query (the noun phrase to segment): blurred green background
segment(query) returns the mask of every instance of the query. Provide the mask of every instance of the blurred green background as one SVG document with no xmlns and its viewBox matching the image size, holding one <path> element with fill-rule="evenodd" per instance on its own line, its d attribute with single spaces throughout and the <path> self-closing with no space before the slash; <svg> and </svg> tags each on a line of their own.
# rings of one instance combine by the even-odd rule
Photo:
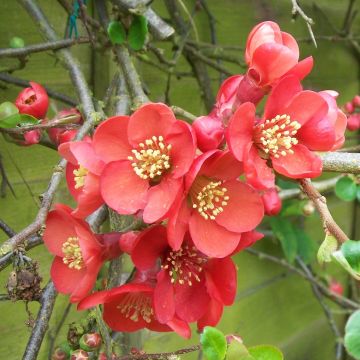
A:
<svg viewBox="0 0 360 360">
<path fill-rule="evenodd" d="M 320 306 L 314 297 L 308 283 L 283 268 L 243 253 L 236 257 L 238 268 L 238 291 L 236 305 L 226 309 L 218 327 L 226 333 L 238 333 L 247 345 L 266 343 L 279 346 L 284 353 L 287 360 L 334 360 L 334 338 Z M 51 174 L 59 158 L 56 152 L 41 146 L 21 147 L 6 142 L 0 138 L 0 153 L 9 179 L 16 193 L 16 199 L 8 190 L 5 198 L 0 198 L 0 217 L 18 232 L 33 220 L 38 210 L 38 196 L 45 190 Z M 305 23 L 301 18 L 291 21 L 291 0 L 254 0 L 250 1 L 230 0 L 208 0 L 207 3 L 217 21 L 216 26 L 219 44 L 245 46 L 247 34 L 256 23 L 265 20 L 273 20 L 279 23 L 282 29 L 299 38 L 309 38 Z M 317 50 L 310 42 L 301 42 L 301 58 L 312 55 L 316 63 L 311 74 L 305 81 L 305 86 L 316 90 L 336 89 L 340 94 L 338 103 L 342 104 L 359 91 L 360 63 L 346 42 L 319 41 Z M 27 315 L 23 302 L 13 303 L 8 301 L 0 303 L 0 359 L 20 359 L 31 331 L 26 326 Z M 18 71 L 13 75 L 24 79 L 32 80 L 74 97 L 75 93 L 68 75 L 51 52 L 32 54 L 25 69 Z M 22 7 L 14 0 L 1 0 L 0 5 L 0 48 L 7 48 L 13 35 L 22 37 L 27 45 L 41 42 L 42 38 L 38 29 Z M 78 59 L 95 96 L 101 99 L 116 69 L 110 51 L 94 51 L 87 45 L 79 45 L 71 51 Z M 335 0 L 317 0 L 316 4 L 321 10 L 315 8 L 312 1 L 304 0 L 301 4 L 306 13 L 315 20 L 314 33 L 318 35 L 334 35 L 330 22 L 339 29 L 342 25 L 348 2 Z M 184 77 L 180 79 L 173 78 L 170 93 L 170 102 L 198 115 L 205 114 L 198 87 L 194 78 Z M 356 205 L 342 202 L 331 197 L 328 204 L 336 220 L 351 237 L 358 238 L 359 212 Z M 176 335 L 143 333 L 146 351 L 169 351 L 198 342 L 196 331 L 190 341 L 184 341 Z M 136 66 L 150 92 L 151 101 L 163 101 L 167 75 L 148 65 L 136 61 Z M 38 0 L 61 39 L 65 31 L 67 15 L 56 0 Z M 30 252 L 30 256 L 40 262 L 40 271 L 46 284 L 52 256 L 41 246 Z M 324 236 L 318 216 L 314 216 L 306 220 L 305 226 L 313 239 L 319 244 Z M 203 11 L 194 16 L 201 41 L 210 41 L 208 18 Z M 50 332 L 59 320 L 68 302 L 68 297 L 59 294 L 50 325 Z M 0 82 L 0 101 L 12 101 L 16 98 L 19 88 Z M 281 255 L 281 249 L 276 241 L 266 238 L 256 246 L 265 251 Z M 57 194 L 56 201 L 71 202 L 64 182 Z M 0 293 L 5 293 L 5 283 L 11 267 L 0 273 Z M 156 0 L 152 4 L 164 18 L 169 18 L 162 1 Z M 217 72 L 210 70 L 215 95 L 219 84 L 219 76 Z M 65 322 L 64 331 L 67 324 L 83 315 L 73 309 Z M 44 341 L 39 359 L 48 359 L 48 342 Z M 241 73 L 242 69 L 234 64 L 222 63 L 233 73 Z M 171 57 L 171 44 L 164 42 L 156 45 L 166 50 L 166 56 Z M 0 60 L 0 70 L 12 64 L 16 60 Z M 52 102 L 50 111 L 55 112 L 64 106 L 58 102 Z M 183 60 L 177 69 L 183 71 L 190 71 L 189 65 Z M 353 26 L 353 32 L 360 34 L 360 18 Z M 193 9 L 195 0 L 182 0 L 189 9 Z M 37 304 L 30 304 L 34 317 L 38 308 Z M 197 354 L 186 355 L 183 359 L 197 359 Z M 234 55 L 242 59 L 242 51 L 233 51 Z M 88 6 L 89 14 L 93 12 L 91 0 Z M 59 338 L 59 342 L 65 339 L 65 330 Z M 6 240 L 4 234 L 0 232 L 0 240 Z M 85 34 L 84 30 L 79 22 L 80 33 Z"/>
</svg>

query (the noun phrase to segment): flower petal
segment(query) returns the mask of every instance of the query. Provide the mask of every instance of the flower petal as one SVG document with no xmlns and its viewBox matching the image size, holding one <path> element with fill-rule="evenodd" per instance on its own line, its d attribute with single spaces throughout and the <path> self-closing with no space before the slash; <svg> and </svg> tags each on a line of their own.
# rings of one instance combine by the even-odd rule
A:
<svg viewBox="0 0 360 360">
<path fill-rule="evenodd" d="M 233 255 L 248 247 L 252 245 L 256 242 L 264 237 L 264 234 L 261 233 L 256 231 L 252 231 L 243 233 L 242 232 L 241 239 L 238 246 L 237 247 L 231 255 Z"/>
<path fill-rule="evenodd" d="M 321 175 L 322 171 L 322 160 L 316 155 L 308 149 L 303 145 L 299 144 L 292 147 L 294 154 L 288 154 L 277 159 L 275 158 L 272 159 L 272 163 L 275 171 L 285 176 L 296 179 L 301 178 L 313 178 Z"/>
<path fill-rule="evenodd" d="M 109 163 L 104 169 L 100 181 L 100 187 L 102 196 L 106 204 L 121 214 L 132 214 L 141 209 L 143 209 L 146 203 L 147 193 L 149 186 L 148 182 L 140 178 L 134 171 L 129 161 L 118 161 Z"/>
<path fill-rule="evenodd" d="M 171 280 L 169 275 L 167 271 L 161 270 L 157 276 L 157 284 L 154 291 L 154 308 L 156 317 L 160 323 L 165 324 L 173 319 L 175 314 L 175 305 L 174 290 L 173 285 L 170 280 Z"/>
<path fill-rule="evenodd" d="M 197 327 L 199 331 L 202 331 L 205 326 L 216 326 L 220 320 L 223 312 L 223 305 L 219 302 L 213 299 L 210 300 L 206 313 L 199 319 L 197 323 Z"/>
<path fill-rule="evenodd" d="M 231 232 L 226 229 L 212 220 L 206 220 L 196 211 L 194 211 L 189 222 L 189 228 L 191 236 L 195 245 L 201 252 L 210 257 L 216 257 L 221 258 L 230 254 L 237 246 L 240 240 L 241 235 L 237 233 Z"/>
<path fill-rule="evenodd" d="M 227 201 L 227 205 L 223 206 L 224 211 L 217 215 L 215 219 L 216 223 L 230 231 L 240 233 L 252 230 L 262 221 L 264 214 L 264 207 L 260 195 L 252 188 L 248 185 L 236 180 L 231 180 L 223 183 L 222 186 L 227 189 L 226 195 L 229 196 L 229 200 Z"/>
</svg>

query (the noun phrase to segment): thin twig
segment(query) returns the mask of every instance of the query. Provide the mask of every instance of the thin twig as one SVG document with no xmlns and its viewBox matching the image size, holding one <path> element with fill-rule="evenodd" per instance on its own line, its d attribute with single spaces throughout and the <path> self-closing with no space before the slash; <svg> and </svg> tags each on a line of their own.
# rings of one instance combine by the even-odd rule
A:
<svg viewBox="0 0 360 360">
<path fill-rule="evenodd" d="M 16 233 L 13 229 L 2 220 L 0 218 L 0 229 L 4 231 L 3 232 L 8 236 L 11 237 L 15 235 Z"/>
<path fill-rule="evenodd" d="M 48 327 L 48 324 L 52 314 L 57 294 L 53 283 L 50 281 L 47 285 L 42 294 L 40 302 L 41 302 L 41 306 L 36 319 L 30 338 L 28 342 L 23 356 L 23 360 L 36 360 L 39 351 L 46 332 Z"/>
<path fill-rule="evenodd" d="M 177 106 L 171 106 L 172 111 L 173 109 L 174 114 L 180 117 L 185 118 L 188 122 L 192 123 L 197 117 L 189 112 Z"/>
</svg>

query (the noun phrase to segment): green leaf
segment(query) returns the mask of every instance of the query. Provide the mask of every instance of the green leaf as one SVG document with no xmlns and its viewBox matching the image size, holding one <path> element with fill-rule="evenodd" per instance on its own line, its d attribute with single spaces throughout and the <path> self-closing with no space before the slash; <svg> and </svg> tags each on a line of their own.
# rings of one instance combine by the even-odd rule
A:
<svg viewBox="0 0 360 360">
<path fill-rule="evenodd" d="M 9 44 L 11 48 L 21 48 L 25 46 L 25 43 L 23 39 L 19 37 L 12 37 L 10 40 Z"/>
<path fill-rule="evenodd" d="M 296 189 L 298 188 L 298 184 L 295 181 L 285 180 L 281 178 L 277 178 L 276 181 L 277 185 L 283 189 Z"/>
<path fill-rule="evenodd" d="M 19 113 L 18 109 L 13 103 L 9 102 L 5 102 L 1 104 L 0 105 L 0 121 L 12 115 L 17 114 Z"/>
<path fill-rule="evenodd" d="M 12 115 L 7 117 L 1 120 L 0 121 L 0 128 L 13 128 L 19 125 L 30 125 L 39 123 L 39 120 L 34 117 L 30 115 L 24 114 L 14 114 Z"/>
<path fill-rule="evenodd" d="M 336 251 L 338 247 L 338 243 L 335 237 L 329 234 L 327 234 L 324 240 L 320 246 L 317 255 L 318 262 L 322 265 L 325 262 L 331 262 L 332 258 L 332 254 Z"/>
<path fill-rule="evenodd" d="M 355 182 L 350 177 L 346 176 L 341 178 L 337 181 L 337 182 L 335 186 L 335 192 L 337 196 L 341 199 L 345 201 L 351 201 L 355 199 L 357 195 L 357 186 Z"/>
<path fill-rule="evenodd" d="M 249 353 L 245 346 L 239 342 L 237 341 L 232 341 L 228 346 L 226 354 L 226 360 L 255 360 Z"/>
<path fill-rule="evenodd" d="M 128 41 L 130 46 L 133 50 L 137 51 L 142 49 L 145 43 L 148 31 L 147 20 L 144 16 L 140 15 L 134 15 L 134 17 L 129 29 L 128 37 Z"/>
<path fill-rule="evenodd" d="M 208 360 L 224 360 L 227 348 L 227 344 L 226 339 L 223 333 L 215 328 L 208 326 L 206 326 L 203 331 L 200 337 L 200 341 L 202 346 L 203 351 L 207 359 Z"/>
<path fill-rule="evenodd" d="M 308 201 L 306 200 L 298 201 L 300 200 L 289 200 L 283 202 L 282 209 L 280 213 L 280 216 L 293 216 L 304 215 L 303 209 L 305 205 L 306 205 Z"/>
<path fill-rule="evenodd" d="M 296 233 L 294 229 L 292 224 L 286 219 L 279 217 L 273 217 L 269 219 L 271 227 L 273 232 L 280 242 L 285 256 L 289 262 L 293 262 L 297 254 L 298 247 L 297 246 L 297 240 Z"/>
<path fill-rule="evenodd" d="M 333 258 L 335 258 L 342 267 L 352 275 L 355 279 L 360 280 L 360 241 L 349 240 L 342 244 L 340 249 L 332 254 Z"/>
<path fill-rule="evenodd" d="M 252 355 L 255 360 L 284 360 L 284 359 L 283 355 L 279 349 L 273 346 L 269 345 L 260 345 L 252 347 L 248 349 L 250 354 Z"/>
<path fill-rule="evenodd" d="M 314 259 L 316 254 L 317 246 L 315 242 L 313 240 L 305 231 L 301 229 L 297 229 L 295 233 L 297 241 L 297 250 L 298 254 L 306 264 L 307 264 L 311 263 Z"/>
<path fill-rule="evenodd" d="M 110 40 L 113 44 L 117 44 L 119 45 L 123 43 L 125 41 L 126 37 L 126 33 L 124 28 L 121 22 L 117 21 L 111 21 L 108 26 L 107 31 Z"/>
<path fill-rule="evenodd" d="M 356 359 L 360 360 L 360 310 L 358 310 L 352 314 L 348 320 L 345 329 L 345 335 L 344 339 L 345 347 L 348 353 Z"/>
<path fill-rule="evenodd" d="M 356 196 L 358 201 L 360 202 L 360 185 L 358 185 L 357 188 L 357 192 Z"/>
</svg>

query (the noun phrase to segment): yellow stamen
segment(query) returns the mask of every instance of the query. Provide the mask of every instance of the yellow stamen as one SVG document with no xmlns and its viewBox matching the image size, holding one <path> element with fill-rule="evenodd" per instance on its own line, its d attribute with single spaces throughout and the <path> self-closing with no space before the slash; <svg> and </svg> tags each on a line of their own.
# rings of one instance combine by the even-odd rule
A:
<svg viewBox="0 0 360 360">
<path fill-rule="evenodd" d="M 88 170 L 81 165 L 80 165 L 78 169 L 73 170 L 75 185 L 75 189 L 77 189 L 83 187 L 85 183 L 85 179 L 87 174 L 88 174 Z"/>
<path fill-rule="evenodd" d="M 62 251 L 64 255 L 63 260 L 64 264 L 65 264 L 71 269 L 81 270 L 84 266 L 84 263 L 80 246 L 79 245 L 79 241 L 78 237 L 69 237 L 66 242 L 63 243 L 62 247 Z"/>
</svg>

